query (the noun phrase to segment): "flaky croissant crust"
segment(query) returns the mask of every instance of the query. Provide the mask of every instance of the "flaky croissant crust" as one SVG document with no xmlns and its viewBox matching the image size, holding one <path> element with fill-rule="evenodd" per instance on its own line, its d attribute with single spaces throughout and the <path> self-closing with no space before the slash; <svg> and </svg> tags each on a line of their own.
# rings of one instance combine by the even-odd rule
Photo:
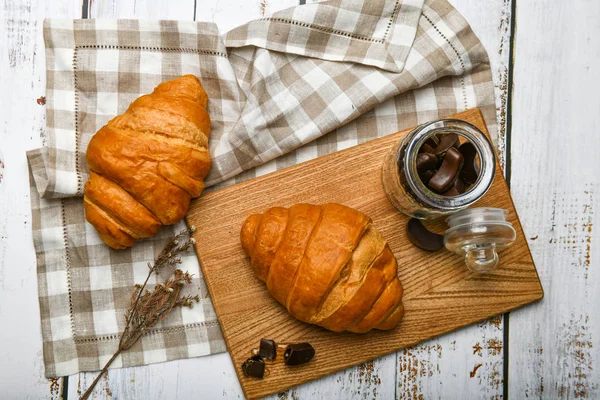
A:
<svg viewBox="0 0 600 400">
<path fill-rule="evenodd" d="M 336 332 L 347 331 L 361 333 L 374 329 L 389 330 L 397 326 L 405 311 L 401 301 L 403 289 L 397 275 L 397 262 L 386 241 L 377 231 L 368 217 L 357 210 L 338 204 L 326 204 L 322 206 L 306 204 L 298 204 L 288 208 L 274 207 L 261 214 L 251 215 L 244 223 L 240 234 L 243 249 L 251 258 L 252 267 L 256 276 L 265 283 L 271 295 L 298 319 Z"/>
<path fill-rule="evenodd" d="M 206 109 L 208 98 L 197 77 L 189 74 L 160 84 L 151 93 L 138 98 L 129 107 L 126 112 L 114 118 L 94 135 L 88 146 L 86 155 L 90 176 L 84 187 L 84 206 L 87 220 L 94 226 L 105 243 L 111 247 L 119 249 L 131 246 L 136 239 L 153 236 L 161 226 L 175 223 L 182 219 L 187 211 L 191 198 L 198 197 L 204 188 L 203 180 L 210 170 L 211 162 L 208 150 L 208 141 L 210 133 L 210 119 Z"/>
</svg>

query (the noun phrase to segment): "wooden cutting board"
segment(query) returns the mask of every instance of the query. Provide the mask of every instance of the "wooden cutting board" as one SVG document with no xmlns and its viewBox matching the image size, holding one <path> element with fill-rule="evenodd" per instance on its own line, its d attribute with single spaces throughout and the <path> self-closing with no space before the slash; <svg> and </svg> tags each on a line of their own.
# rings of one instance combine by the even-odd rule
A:
<svg viewBox="0 0 600 400">
<path fill-rule="evenodd" d="M 409 131 L 403 131 L 205 195 L 192 203 L 186 220 L 195 227 L 196 250 L 232 360 L 245 395 L 249 398 L 262 397 L 366 361 L 511 310 L 542 298 L 543 290 L 506 183 L 498 165 L 492 189 L 474 206 L 488 206 L 509 209 L 508 218 L 518 232 L 514 245 L 500 254 L 500 267 L 492 273 L 479 274 L 468 271 L 461 257 L 444 250 L 429 254 L 415 247 L 406 239 L 405 228 L 408 218 L 393 207 L 384 195 L 380 179 L 382 161 L 389 148 Z M 300 202 L 317 204 L 336 202 L 358 209 L 371 217 L 375 226 L 386 238 L 398 261 L 398 275 L 404 287 L 405 316 L 397 329 L 387 332 L 375 331 L 366 334 L 334 333 L 296 320 L 269 295 L 264 284 L 254 277 L 249 260 L 243 252 L 239 238 L 239 231 L 245 219 L 252 214 L 261 213 L 273 206 L 290 206 Z M 246 378 L 239 367 L 249 357 L 251 349 L 258 346 L 260 338 L 271 338 L 279 343 L 310 342 L 316 350 L 315 358 L 306 365 L 294 367 L 278 364 L 270 366 L 270 374 L 263 379 Z M 472 123 L 487 133 L 485 123 L 479 110 L 475 109 L 452 116 Z M 444 228 L 441 221 L 430 228 L 443 232 Z"/>
</svg>

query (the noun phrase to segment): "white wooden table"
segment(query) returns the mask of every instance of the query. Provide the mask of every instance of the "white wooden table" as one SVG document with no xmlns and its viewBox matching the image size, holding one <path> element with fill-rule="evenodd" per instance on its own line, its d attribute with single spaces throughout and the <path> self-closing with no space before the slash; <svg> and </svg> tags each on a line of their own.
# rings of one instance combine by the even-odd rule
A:
<svg viewBox="0 0 600 400">
<path fill-rule="evenodd" d="M 351 369 L 280 394 L 279 399 L 500 398 L 600 398 L 600 313 L 597 305 L 600 301 L 600 160 L 600 23 L 600 2 L 593 0 L 450 0 L 468 20 L 490 54 L 494 74 L 500 130 L 498 145 L 511 191 L 547 295 L 542 302 Z M 45 72 L 41 26 L 43 17 L 169 19 L 215 21 L 223 32 L 252 19 L 298 3 L 294 0 L 3 0 L 0 10 L 0 398 L 77 398 L 96 375 L 90 372 L 50 381 L 44 378 L 34 253 L 31 235 L 28 180 L 25 151 L 42 146 L 45 140 L 45 108 L 37 101 L 45 92 Z M 243 398 L 228 354 L 111 371 L 94 393 L 94 398 L 186 399 Z"/>
</svg>

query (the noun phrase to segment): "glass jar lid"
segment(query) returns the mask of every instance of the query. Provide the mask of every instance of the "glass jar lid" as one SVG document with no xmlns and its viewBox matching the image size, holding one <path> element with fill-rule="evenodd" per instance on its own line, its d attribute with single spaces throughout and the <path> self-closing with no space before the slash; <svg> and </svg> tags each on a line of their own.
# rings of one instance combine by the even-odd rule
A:
<svg viewBox="0 0 600 400">
<path fill-rule="evenodd" d="M 465 263 L 468 268 L 477 272 L 487 272 L 496 267 L 499 262 L 498 253 L 513 243 L 516 238 L 516 232 L 511 223 L 506 220 L 509 211 L 499 208 L 482 207 L 462 210 L 447 218 L 446 221 L 449 227 L 444 235 L 444 244 L 447 249 L 465 257 Z"/>
</svg>

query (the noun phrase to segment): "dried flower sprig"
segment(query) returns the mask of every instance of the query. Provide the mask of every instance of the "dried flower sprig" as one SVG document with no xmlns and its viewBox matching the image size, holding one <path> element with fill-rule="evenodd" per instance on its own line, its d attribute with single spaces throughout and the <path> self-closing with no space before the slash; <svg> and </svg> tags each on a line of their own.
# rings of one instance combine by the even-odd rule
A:
<svg viewBox="0 0 600 400">
<path fill-rule="evenodd" d="M 168 267 L 173 268 L 183 261 L 177 255 L 189 249 L 196 242 L 191 236 L 195 229 L 193 225 L 170 239 L 153 263 L 148 263 L 148 275 L 143 284 L 136 284 L 131 297 L 131 304 L 125 315 L 125 327 L 120 339 L 117 350 L 80 399 L 84 400 L 89 397 L 93 389 L 115 359 L 123 352 L 131 348 L 141 337 L 162 320 L 176 307 L 187 307 L 192 308 L 194 303 L 200 301 L 199 296 L 181 296 L 181 292 L 184 286 L 192 283 L 192 275 L 179 269 L 175 269 L 172 277 L 163 283 L 159 283 L 151 290 L 145 288 L 152 273 L 158 274 L 161 270 Z"/>
</svg>

